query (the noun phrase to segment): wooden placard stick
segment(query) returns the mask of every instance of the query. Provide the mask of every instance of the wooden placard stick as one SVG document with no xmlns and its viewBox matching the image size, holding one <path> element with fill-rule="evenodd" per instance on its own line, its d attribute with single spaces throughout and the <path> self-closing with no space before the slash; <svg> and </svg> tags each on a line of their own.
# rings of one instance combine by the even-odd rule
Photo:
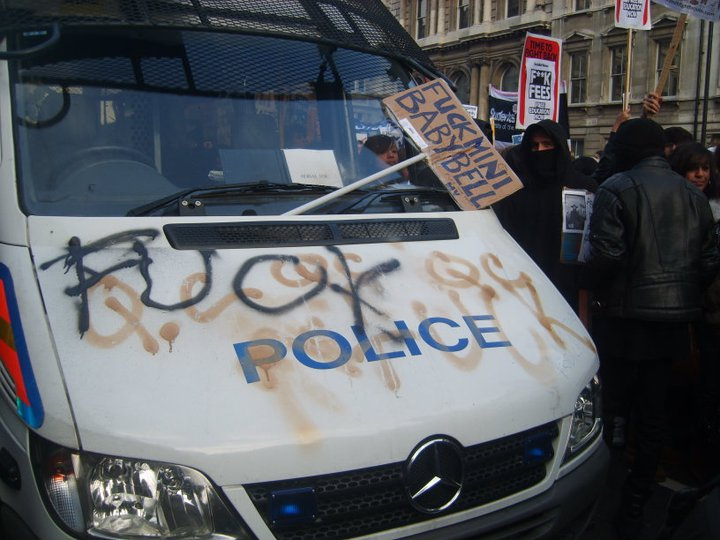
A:
<svg viewBox="0 0 720 540">
<path fill-rule="evenodd" d="M 667 82 L 669 76 L 669 72 L 673 62 L 676 51 L 682 37 L 687 17 L 687 14 L 683 13 L 679 17 L 666 55 L 664 61 L 661 73 L 659 77 L 654 91 L 656 95 L 660 96 Z"/>
<path fill-rule="evenodd" d="M 630 84 L 632 61 L 632 46 L 633 30 L 628 27 L 627 34 L 627 58 L 626 63 L 625 84 L 623 96 L 623 110 L 627 110 L 629 106 L 630 92 Z"/>
</svg>

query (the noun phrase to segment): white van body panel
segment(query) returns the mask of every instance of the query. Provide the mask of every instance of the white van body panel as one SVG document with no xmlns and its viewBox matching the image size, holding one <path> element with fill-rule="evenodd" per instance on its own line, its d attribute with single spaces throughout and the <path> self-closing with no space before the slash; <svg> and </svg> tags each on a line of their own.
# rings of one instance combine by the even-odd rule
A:
<svg viewBox="0 0 720 540">
<path fill-rule="evenodd" d="M 0 92 L 0 141 L 0 178 L 15 178 L 15 159 L 14 140 L 12 136 L 12 129 L 10 119 L 12 114 L 10 96 L 8 92 Z M 19 208 L 17 198 L 2 196 L 0 200 L 0 214 L 2 218 L 2 236 L 0 240 L 15 245 L 27 246 L 27 239 L 26 218 Z M 7 62 L 0 62 L 0 88 L 9 88 Z"/>
<path fill-rule="evenodd" d="M 126 231 L 127 221 L 110 218 L 28 218 L 33 254 L 44 303 L 58 307 L 47 314 L 84 450 L 182 463 L 200 469 L 221 485 L 313 475 L 404 460 L 418 441 L 432 433 L 445 433 L 465 445 L 491 440 L 572 414 L 577 395 L 598 367 L 594 346 L 574 314 L 547 279 L 501 228 L 491 210 L 451 214 L 462 234 L 458 241 L 341 245 L 338 250 L 354 277 L 381 263 L 396 261 L 394 267 L 358 289 L 359 307 L 376 354 L 396 354 L 394 359 L 367 361 L 351 328 L 355 324 L 349 286 L 339 255 L 323 247 L 285 248 L 282 253 L 304 260 L 306 277 L 322 266 L 327 271 L 327 285 L 315 296 L 282 313 L 264 313 L 240 301 L 233 288 L 241 268 L 246 268 L 241 289 L 259 306 L 283 306 L 318 285 L 305 278 L 288 262 L 254 259 L 279 253 L 273 249 L 218 250 L 211 258 L 211 272 L 206 272 L 199 252 L 173 249 L 161 233 L 146 243 L 151 301 L 170 306 L 198 292 L 204 282 L 212 283 L 206 297 L 190 308 L 166 310 L 145 306 L 140 296 L 149 286 L 136 266 L 112 271 L 86 293 L 90 327 L 82 336 L 78 328 L 82 298 L 67 293 L 78 284 L 78 259 L 67 258 L 70 238 L 78 238 L 82 246 L 101 245 L 82 259 L 87 278 L 138 257 L 131 242 L 109 242 L 102 240 Z M 257 370 L 258 382 L 249 382 L 232 344 L 270 338 L 287 345 L 287 357 Z M 343 364 L 338 339 L 326 335 L 307 341 L 305 351 L 318 365 L 342 363 L 332 369 L 311 368 L 293 358 L 292 339 L 312 329 L 336 332 L 352 346 L 352 356 Z M 439 351 L 419 335 L 418 324 L 431 317 L 444 318 L 429 331 L 436 341 L 449 347 L 465 339 L 468 345 L 458 352 Z M 383 329 L 397 331 L 394 321 L 405 321 L 420 354 L 412 354 L 406 344 L 381 337 Z M 162 230 L 163 220 L 134 219 L 132 231 Z M 486 342 L 482 348 L 462 316 L 482 316 L 475 323 Z M 37 369 L 57 359 L 46 354 Z M 252 258 L 258 263 L 243 267 Z M 198 394 L 198 387 L 212 390 Z"/>
<path fill-rule="evenodd" d="M 37 432 L 44 436 L 56 440 L 69 447 L 78 448 L 74 422 L 63 383 L 63 373 L 53 346 L 53 341 L 35 276 L 35 272 L 27 247 L 10 246 L 0 243 L 0 259 L 12 276 L 15 295 L 24 300 L 17 305 L 20 315 L 34 378 L 42 401 L 44 419 Z M 14 413 L 7 421 L 7 426 L 14 426 L 13 431 L 19 444 L 25 446 L 25 426 Z"/>
</svg>

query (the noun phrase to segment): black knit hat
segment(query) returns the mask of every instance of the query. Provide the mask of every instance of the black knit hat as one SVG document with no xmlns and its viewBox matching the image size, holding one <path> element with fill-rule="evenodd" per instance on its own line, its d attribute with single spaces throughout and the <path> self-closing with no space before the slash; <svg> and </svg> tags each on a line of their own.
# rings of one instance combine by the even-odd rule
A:
<svg viewBox="0 0 720 540">
<path fill-rule="evenodd" d="M 617 170 L 621 171 L 629 169 L 643 159 L 653 156 L 663 156 L 666 139 L 663 128 L 652 120 L 643 118 L 629 120 L 621 124 L 614 139 L 614 143 L 617 160 Z"/>
</svg>

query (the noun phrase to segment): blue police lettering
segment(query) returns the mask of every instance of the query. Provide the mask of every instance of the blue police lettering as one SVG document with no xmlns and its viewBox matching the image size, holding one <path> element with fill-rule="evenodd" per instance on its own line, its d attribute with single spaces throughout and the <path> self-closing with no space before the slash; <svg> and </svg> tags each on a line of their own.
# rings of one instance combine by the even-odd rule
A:
<svg viewBox="0 0 720 540">
<path fill-rule="evenodd" d="M 368 362 L 406 357 L 406 353 L 402 350 L 393 351 L 379 354 L 375 350 L 370 341 L 364 328 L 355 324 L 351 328 Z M 421 353 L 406 324 L 402 321 L 395 321 L 396 326 L 400 332 L 399 336 L 403 339 L 405 345 L 413 356 L 420 355 Z"/>
<path fill-rule="evenodd" d="M 272 339 L 261 339 L 239 343 L 233 345 L 245 377 L 248 383 L 254 383 L 260 380 L 257 370 L 258 365 L 268 365 L 277 362 L 286 356 L 287 352 L 287 348 L 279 341 Z M 261 349 L 269 348 L 273 351 L 265 357 L 259 357 L 251 352 L 254 350 Z"/>
<path fill-rule="evenodd" d="M 444 324 L 449 326 L 452 328 L 457 328 L 461 325 L 450 319 L 438 317 L 433 318 L 429 318 L 420 323 L 418 330 L 420 335 L 427 344 L 436 349 L 448 352 L 456 352 L 465 349 L 469 342 L 466 338 L 462 338 L 454 345 L 449 346 L 436 341 L 432 336 L 430 332 L 431 325 L 436 324 Z"/>
<path fill-rule="evenodd" d="M 319 369 L 332 369 L 343 365 L 351 358 L 352 350 L 350 343 L 343 336 L 336 332 L 325 330 L 313 330 L 304 333 L 295 338 L 292 348 L 294 354 L 298 361 L 310 368 Z M 339 354 L 337 358 L 330 362 L 321 362 L 311 358 L 305 349 L 305 343 L 310 339 L 318 336 L 322 336 L 335 341 L 339 348 Z"/>
<path fill-rule="evenodd" d="M 380 353 L 376 351 L 364 327 L 359 325 L 350 326 L 350 333 L 360 347 L 367 361 L 372 362 L 410 357 L 423 356 L 421 345 L 443 352 L 458 352 L 467 348 L 472 341 L 482 348 L 512 347 L 511 341 L 503 339 L 492 339 L 491 335 L 503 333 L 492 315 L 464 315 L 461 323 L 447 317 L 430 317 L 420 322 L 417 327 L 418 340 L 414 337 L 406 322 L 402 320 L 393 321 L 397 334 L 389 330 L 381 331 L 395 345 L 395 349 Z M 305 366 L 314 369 L 326 370 L 341 367 L 349 361 L 352 355 L 352 345 L 349 339 L 341 334 L 331 330 L 317 329 L 301 333 L 293 339 L 291 350 L 296 360 Z M 288 352 L 287 348 L 281 341 L 274 339 L 259 339 L 236 343 L 233 346 L 247 383 L 255 383 L 260 381 L 258 370 L 286 359 Z M 306 346 L 308 341 L 317 338 L 333 341 L 336 345 L 338 352 L 337 357 L 331 360 L 315 358 Z M 444 333 L 455 337 L 442 340 L 433 336 L 432 328 L 442 329 Z"/>
<path fill-rule="evenodd" d="M 463 316 L 463 319 L 481 347 L 485 348 L 500 347 L 507 347 L 512 346 L 510 342 L 505 340 L 501 341 L 487 341 L 483 335 L 487 333 L 498 333 L 502 331 L 499 328 L 494 326 L 488 327 L 481 327 L 474 325 L 475 321 L 490 321 L 495 318 L 490 315 L 480 315 L 478 316 Z"/>
</svg>

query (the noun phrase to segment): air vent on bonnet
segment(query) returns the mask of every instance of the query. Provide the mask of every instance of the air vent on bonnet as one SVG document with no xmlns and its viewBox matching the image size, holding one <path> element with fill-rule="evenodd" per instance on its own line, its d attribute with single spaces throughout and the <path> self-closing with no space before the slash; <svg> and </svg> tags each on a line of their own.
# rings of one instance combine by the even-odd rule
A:
<svg viewBox="0 0 720 540">
<path fill-rule="evenodd" d="M 252 248 L 356 244 L 367 243 L 382 243 L 458 239 L 458 232 L 454 222 L 450 219 L 435 219 L 407 220 L 345 220 L 314 222 L 279 222 L 275 221 L 244 223 L 173 224 L 164 226 L 164 231 L 169 242 L 175 249 L 184 250 L 241 249 Z"/>
</svg>

